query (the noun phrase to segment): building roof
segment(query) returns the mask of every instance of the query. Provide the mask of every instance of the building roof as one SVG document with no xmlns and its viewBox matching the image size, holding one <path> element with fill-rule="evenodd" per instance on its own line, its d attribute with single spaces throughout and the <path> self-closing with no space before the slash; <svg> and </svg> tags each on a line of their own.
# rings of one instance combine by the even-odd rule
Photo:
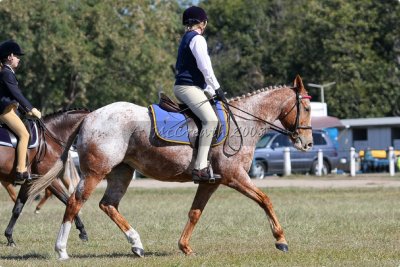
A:
<svg viewBox="0 0 400 267">
<path fill-rule="evenodd" d="M 322 116 L 318 117 L 312 117 L 311 120 L 311 124 L 314 130 L 315 129 L 334 128 L 343 128 L 345 127 L 339 119 L 335 117 L 329 116 Z"/>
<path fill-rule="evenodd" d="M 400 126 L 400 117 L 381 117 L 379 118 L 371 118 L 351 119 L 345 119 L 341 120 L 341 122 L 345 127 L 370 126 L 387 126 L 385 125 L 392 126 Z"/>
<path fill-rule="evenodd" d="M 312 128 L 318 130 L 326 128 L 343 128 L 345 127 L 339 119 L 335 117 L 327 116 L 319 116 L 315 117 L 312 117 L 311 120 L 311 124 Z M 276 120 L 274 124 L 280 127 L 283 127 L 279 120 Z"/>
</svg>

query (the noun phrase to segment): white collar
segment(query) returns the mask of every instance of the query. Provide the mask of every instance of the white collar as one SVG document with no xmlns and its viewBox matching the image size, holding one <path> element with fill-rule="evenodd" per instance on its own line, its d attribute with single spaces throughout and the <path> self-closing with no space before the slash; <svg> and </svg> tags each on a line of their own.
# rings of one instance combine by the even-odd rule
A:
<svg viewBox="0 0 400 267">
<path fill-rule="evenodd" d="M 3 64 L 7 67 L 15 74 L 15 72 L 11 66 L 7 64 Z"/>
</svg>

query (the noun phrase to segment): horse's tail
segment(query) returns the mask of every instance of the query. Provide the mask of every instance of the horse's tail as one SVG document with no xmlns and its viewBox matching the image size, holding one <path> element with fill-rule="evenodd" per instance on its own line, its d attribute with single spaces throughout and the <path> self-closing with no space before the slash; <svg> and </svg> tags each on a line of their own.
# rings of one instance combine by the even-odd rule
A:
<svg viewBox="0 0 400 267">
<path fill-rule="evenodd" d="M 65 160 L 62 160 L 60 157 L 55 163 L 51 169 L 44 175 L 40 177 L 32 183 L 28 191 L 28 198 L 27 203 L 31 202 L 39 193 L 50 185 L 54 179 L 60 175 L 64 169 Z"/>
<path fill-rule="evenodd" d="M 37 179 L 33 180 L 32 184 L 30 186 L 27 194 L 28 198 L 27 202 L 31 202 L 39 193 L 50 185 L 54 179 L 60 176 L 64 170 L 67 160 L 68 160 L 69 150 L 75 138 L 79 132 L 83 122 L 83 118 L 79 123 L 78 127 L 74 131 L 71 135 L 68 141 L 64 147 L 64 150 L 53 166 L 47 173 Z"/>
</svg>

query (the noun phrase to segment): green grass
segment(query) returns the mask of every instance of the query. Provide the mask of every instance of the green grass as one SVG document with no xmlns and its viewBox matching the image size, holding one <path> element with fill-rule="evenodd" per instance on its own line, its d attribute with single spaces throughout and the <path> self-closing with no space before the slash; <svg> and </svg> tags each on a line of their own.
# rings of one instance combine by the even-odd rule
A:
<svg viewBox="0 0 400 267">
<path fill-rule="evenodd" d="M 0 238 L 0 266 L 400 266 L 400 188 L 342 189 L 308 189 L 286 188 L 263 189 L 272 200 L 279 219 L 284 229 L 289 245 L 289 253 L 283 253 L 274 248 L 274 241 L 265 214 L 256 204 L 233 190 L 221 188 L 214 194 L 194 232 L 191 244 L 197 255 L 189 257 L 182 254 L 177 247 L 177 242 L 187 219 L 187 213 L 195 192 L 195 188 L 177 189 L 138 189 L 130 188 L 120 205 L 120 211 L 140 234 L 145 248 L 146 257 L 142 259 L 134 258 L 130 250 L 130 246 L 118 228 L 97 206 L 105 189 L 98 189 L 84 206 L 82 215 L 89 237 L 89 242 L 84 243 L 79 240 L 77 230 L 72 228 L 68 244 L 68 251 L 71 259 L 65 262 L 59 262 L 53 248 L 65 208 L 55 199 L 50 200 L 38 215 L 33 214 L 34 204 L 26 207 L 15 229 L 14 238 L 17 244 L 16 248 L 6 247 L 6 237 Z M 13 205 L 6 194 L 1 191 L 0 200 L 0 224 L 2 230 L 6 228 Z"/>
</svg>

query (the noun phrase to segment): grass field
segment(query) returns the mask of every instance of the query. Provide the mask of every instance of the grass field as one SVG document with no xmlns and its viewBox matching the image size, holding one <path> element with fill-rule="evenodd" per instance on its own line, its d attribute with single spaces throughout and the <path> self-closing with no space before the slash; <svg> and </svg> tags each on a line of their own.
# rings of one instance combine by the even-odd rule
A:
<svg viewBox="0 0 400 267">
<path fill-rule="evenodd" d="M 309 189 L 285 188 L 263 189 L 271 198 L 281 223 L 284 228 L 289 245 L 289 253 L 283 253 L 274 248 L 274 241 L 265 214 L 256 204 L 234 191 L 226 188 L 220 188 L 211 199 L 192 237 L 191 244 L 196 256 L 185 256 L 178 250 L 177 242 L 187 218 L 187 213 L 195 192 L 195 188 L 163 189 L 140 189 L 130 188 L 120 206 L 120 211 L 140 234 L 145 248 L 146 257 L 142 259 L 133 258 L 130 247 L 124 236 L 112 221 L 97 207 L 104 189 L 98 189 L 87 202 L 82 211 L 82 215 L 89 237 L 89 242 L 84 243 L 79 240 L 77 230 L 72 229 L 68 245 L 68 251 L 71 259 L 65 262 L 59 262 L 53 248 L 65 208 L 55 199 L 50 200 L 38 215 L 33 214 L 34 204 L 26 207 L 15 229 L 14 238 L 17 244 L 16 248 L 6 247 L 6 237 L 0 237 L 0 266 L 256 266 L 400 266 L 400 188 L 342 189 Z M 3 231 L 6 227 L 13 204 L 2 190 L 0 197 L 0 226 Z"/>
</svg>

